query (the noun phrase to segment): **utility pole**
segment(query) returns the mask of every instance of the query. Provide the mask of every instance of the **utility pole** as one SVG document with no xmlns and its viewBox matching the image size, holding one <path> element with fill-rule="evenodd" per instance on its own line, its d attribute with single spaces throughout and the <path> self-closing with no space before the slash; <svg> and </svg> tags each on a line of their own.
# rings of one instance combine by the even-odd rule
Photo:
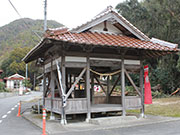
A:
<svg viewBox="0 0 180 135">
<path fill-rule="evenodd" d="M 27 80 L 28 77 L 28 64 L 26 64 L 26 73 L 25 76 Z"/>
<path fill-rule="evenodd" d="M 26 64 L 26 68 L 25 79 L 25 87 L 27 90 L 27 86 L 28 74 L 28 64 Z"/>
<path fill-rule="evenodd" d="M 44 3 L 44 33 L 47 29 L 47 0 L 45 0 Z"/>
</svg>

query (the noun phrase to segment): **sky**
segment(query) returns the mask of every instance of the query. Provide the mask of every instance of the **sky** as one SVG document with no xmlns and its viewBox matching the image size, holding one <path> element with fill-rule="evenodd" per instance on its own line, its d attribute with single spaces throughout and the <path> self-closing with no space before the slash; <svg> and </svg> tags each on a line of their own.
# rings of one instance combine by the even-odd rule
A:
<svg viewBox="0 0 180 135">
<path fill-rule="evenodd" d="M 125 1 L 123 0 L 47 0 L 47 19 L 50 20 L 54 20 L 58 22 L 63 24 L 69 28 L 73 28 L 80 25 L 85 22 L 90 20 L 108 6 L 110 5 L 114 7 L 119 3 Z M 23 18 L 39 19 L 43 19 L 44 17 L 44 0 L 11 0 L 11 1 Z M 10 4 L 8 0 L 0 0 L 1 1 L 0 6 L 0 26 L 3 26 L 15 20 L 20 18 L 16 12 L 14 10 Z"/>
</svg>

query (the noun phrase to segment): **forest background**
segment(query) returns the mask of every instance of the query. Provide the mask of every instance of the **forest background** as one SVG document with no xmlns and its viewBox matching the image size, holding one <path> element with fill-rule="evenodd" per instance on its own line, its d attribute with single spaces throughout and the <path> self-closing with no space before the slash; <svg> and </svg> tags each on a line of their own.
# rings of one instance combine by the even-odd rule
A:
<svg viewBox="0 0 180 135">
<path fill-rule="evenodd" d="M 136 0 L 127 0 L 119 4 L 115 7 L 122 16 L 123 16 L 144 33 L 151 38 L 154 37 L 180 45 L 180 0 L 144 0 L 140 1 Z M 20 19 L 13 22 L 0 28 L 0 68 L 4 71 L 1 78 L 9 76 L 15 73 L 18 73 L 25 76 L 25 63 L 21 61 L 22 59 L 27 53 L 31 48 L 38 44 L 39 40 L 34 33 L 34 31 L 38 33 L 42 36 L 43 26 L 43 20 L 35 20 L 24 18 L 25 19 Z M 149 65 L 150 73 L 150 77 L 151 85 L 155 86 L 159 85 L 161 88 L 161 92 L 165 94 L 169 94 L 178 88 L 180 88 L 180 54 L 172 54 L 154 59 L 147 60 L 143 63 Z M 28 64 L 28 74 L 32 82 L 33 82 L 35 74 L 37 76 L 41 74 L 41 73 L 37 67 L 35 67 L 35 62 Z M 48 28 L 54 28 L 64 26 L 57 22 L 53 21 L 48 21 Z M 136 80 L 136 84 L 138 85 L 138 75 L 134 75 L 132 79 Z M 27 24 L 23 24 L 25 20 Z"/>
</svg>

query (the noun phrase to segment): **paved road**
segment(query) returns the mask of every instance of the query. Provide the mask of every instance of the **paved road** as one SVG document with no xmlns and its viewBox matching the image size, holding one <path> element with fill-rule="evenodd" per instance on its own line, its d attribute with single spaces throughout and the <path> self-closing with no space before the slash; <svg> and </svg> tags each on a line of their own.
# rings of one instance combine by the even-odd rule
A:
<svg viewBox="0 0 180 135">
<path fill-rule="evenodd" d="M 6 98 L 0 99 L 0 135 L 41 135 L 42 133 L 41 129 L 35 126 L 28 121 L 21 117 L 15 117 L 17 116 L 18 108 L 18 103 L 20 100 L 23 101 L 30 99 L 32 99 L 32 97 L 38 96 L 41 94 L 39 93 L 35 93 L 33 92 L 32 94 L 24 96 L 18 96 Z M 21 106 L 23 107 L 22 110 L 24 110 L 28 107 L 28 104 L 24 105 Z"/>
<path fill-rule="evenodd" d="M 162 123 L 152 124 L 141 126 L 128 127 L 120 128 L 108 129 L 94 130 L 79 132 L 72 132 L 61 134 L 62 135 L 180 135 L 180 121 L 172 121 L 174 122 L 170 122 Z M 58 134 L 52 134 L 55 135 L 60 135 Z"/>
<path fill-rule="evenodd" d="M 0 100 L 0 135 L 41 135 L 43 130 L 35 126 L 31 123 L 23 118 L 16 117 L 18 109 L 17 103 L 21 100 L 26 100 L 30 99 L 35 96 L 39 95 L 39 93 L 35 93 L 26 96 L 12 97 L 1 99 Z M 60 134 L 52 134 L 55 135 L 180 135 L 180 130 L 179 125 L 180 127 L 180 121 L 174 121 L 172 122 L 160 123 L 141 126 L 128 127 L 120 128 L 103 129 L 95 130 L 90 130 L 86 131 L 78 132 L 78 130 L 74 132 L 68 132 Z M 29 107 L 29 104 L 25 104 L 27 105 L 22 105 L 23 109 L 24 111 L 24 109 Z"/>
</svg>

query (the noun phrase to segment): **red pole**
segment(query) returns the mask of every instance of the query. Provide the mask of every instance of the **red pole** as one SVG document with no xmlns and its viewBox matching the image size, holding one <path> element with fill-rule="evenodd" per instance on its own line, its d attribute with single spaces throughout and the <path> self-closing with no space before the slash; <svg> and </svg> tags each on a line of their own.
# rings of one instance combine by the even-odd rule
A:
<svg viewBox="0 0 180 135">
<path fill-rule="evenodd" d="M 46 110 L 47 109 L 43 108 L 43 131 L 42 135 L 47 135 L 46 132 Z"/>
<path fill-rule="evenodd" d="M 21 100 L 19 103 L 19 107 L 17 117 L 21 117 Z"/>
</svg>

